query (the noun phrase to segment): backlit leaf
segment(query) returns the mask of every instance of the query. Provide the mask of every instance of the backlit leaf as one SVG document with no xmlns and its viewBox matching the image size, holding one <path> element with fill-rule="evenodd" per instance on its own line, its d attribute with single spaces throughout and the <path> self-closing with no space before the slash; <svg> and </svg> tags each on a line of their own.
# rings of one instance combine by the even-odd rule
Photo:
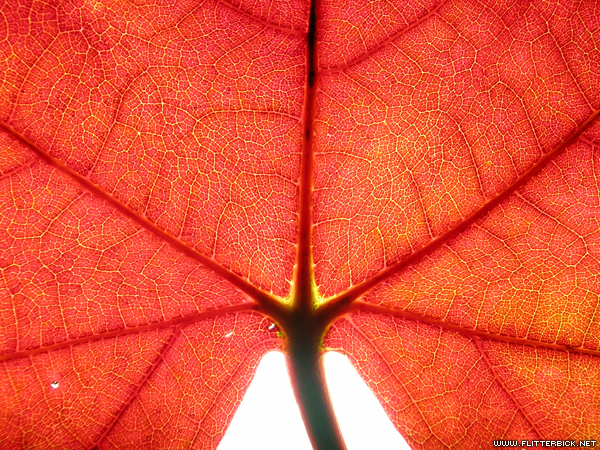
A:
<svg viewBox="0 0 600 450">
<path fill-rule="evenodd" d="M 600 6 L 596 1 L 318 0 L 228 1 L 5 0 L 0 6 L 0 374 L 5 393 L 0 398 L 0 447 L 9 449 L 216 448 L 263 354 L 278 347 L 293 353 L 301 328 L 312 337 L 329 324 L 322 346 L 348 354 L 413 448 L 491 448 L 493 439 L 594 439 L 600 435 L 600 125 Z"/>
</svg>

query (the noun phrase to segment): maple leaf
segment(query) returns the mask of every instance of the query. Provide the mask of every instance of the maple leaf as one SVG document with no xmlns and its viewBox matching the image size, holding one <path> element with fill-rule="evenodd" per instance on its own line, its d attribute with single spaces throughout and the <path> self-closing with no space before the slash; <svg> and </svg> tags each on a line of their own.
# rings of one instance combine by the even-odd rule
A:
<svg viewBox="0 0 600 450">
<path fill-rule="evenodd" d="M 493 440 L 597 438 L 600 425 L 599 217 L 600 5 L 594 1 L 317 1 L 199 1 L 131 3 L 90 0 L 52 2 L 7 0 L 0 5 L 0 181 L 0 355 L 3 395 L 0 399 L 0 448 L 216 448 L 261 358 L 270 349 L 285 349 L 296 395 L 313 445 L 321 450 L 344 448 L 324 386 L 320 355 L 327 348 L 348 354 L 412 448 L 490 448 Z"/>
</svg>

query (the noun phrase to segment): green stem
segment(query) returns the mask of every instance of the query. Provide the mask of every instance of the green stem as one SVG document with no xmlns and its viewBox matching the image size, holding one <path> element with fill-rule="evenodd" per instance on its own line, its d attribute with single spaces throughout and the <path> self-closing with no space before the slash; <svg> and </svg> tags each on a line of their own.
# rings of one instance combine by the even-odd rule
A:
<svg viewBox="0 0 600 450">
<path fill-rule="evenodd" d="M 325 377 L 321 354 L 321 340 L 324 333 L 315 333 L 314 326 L 312 332 L 309 327 L 296 326 L 292 333 L 288 335 L 288 369 L 290 374 L 292 385 L 308 435 L 314 450 L 347 450 L 335 417 L 325 382 Z"/>
</svg>

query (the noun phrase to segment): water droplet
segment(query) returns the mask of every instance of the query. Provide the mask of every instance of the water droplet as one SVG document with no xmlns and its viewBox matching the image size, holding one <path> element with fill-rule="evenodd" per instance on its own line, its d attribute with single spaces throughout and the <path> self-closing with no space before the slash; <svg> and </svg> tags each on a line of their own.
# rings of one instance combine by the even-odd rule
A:
<svg viewBox="0 0 600 450">
<path fill-rule="evenodd" d="M 225 333 L 224 337 L 227 338 L 231 337 L 233 334 L 233 332 L 230 332 L 226 334 Z"/>
<path fill-rule="evenodd" d="M 57 389 L 59 387 L 59 383 L 57 381 L 53 381 L 50 385 L 53 389 Z"/>
<path fill-rule="evenodd" d="M 273 323 L 272 322 L 268 328 L 268 330 L 272 331 L 276 329 L 276 325 Z"/>
</svg>

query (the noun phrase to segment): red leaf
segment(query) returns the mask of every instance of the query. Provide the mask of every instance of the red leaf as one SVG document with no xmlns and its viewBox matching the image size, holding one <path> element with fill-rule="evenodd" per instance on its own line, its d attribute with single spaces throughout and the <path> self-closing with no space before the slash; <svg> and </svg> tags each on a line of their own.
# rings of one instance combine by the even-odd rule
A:
<svg viewBox="0 0 600 450">
<path fill-rule="evenodd" d="M 323 446 L 311 420 L 302 374 L 322 393 L 324 418 L 330 417 L 316 362 L 320 344 L 348 353 L 413 448 L 490 448 L 494 439 L 592 439 L 600 433 L 600 285 L 595 278 L 600 271 L 600 157 L 600 9 L 595 1 L 462 2 L 458 1 L 244 2 L 212 1 L 169 4 L 84 1 L 3 3 L 0 16 L 0 184 L 0 374 L 6 393 L 0 400 L 1 448 L 215 448 L 242 397 L 260 357 L 272 348 L 285 348 L 313 445 Z"/>
</svg>

